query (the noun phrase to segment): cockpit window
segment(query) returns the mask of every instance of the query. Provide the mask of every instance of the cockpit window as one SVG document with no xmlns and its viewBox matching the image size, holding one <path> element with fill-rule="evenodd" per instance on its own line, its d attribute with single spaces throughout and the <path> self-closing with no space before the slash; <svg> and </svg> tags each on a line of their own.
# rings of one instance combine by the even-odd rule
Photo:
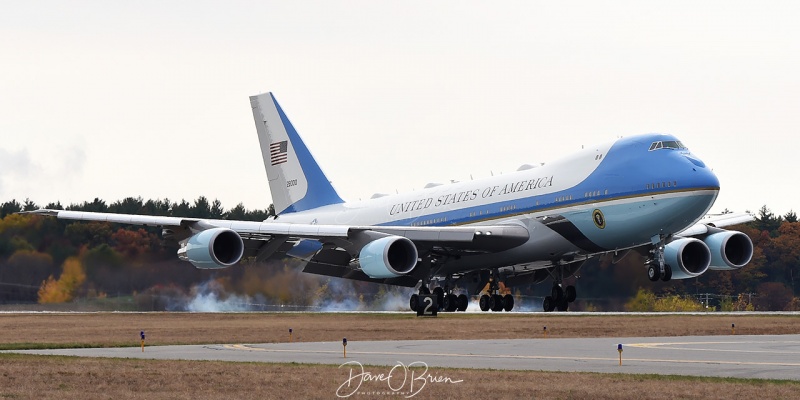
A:
<svg viewBox="0 0 800 400">
<path fill-rule="evenodd" d="M 651 151 L 664 148 L 665 149 L 679 149 L 684 150 L 688 148 L 679 141 L 658 141 L 652 143 L 649 149 Z"/>
</svg>

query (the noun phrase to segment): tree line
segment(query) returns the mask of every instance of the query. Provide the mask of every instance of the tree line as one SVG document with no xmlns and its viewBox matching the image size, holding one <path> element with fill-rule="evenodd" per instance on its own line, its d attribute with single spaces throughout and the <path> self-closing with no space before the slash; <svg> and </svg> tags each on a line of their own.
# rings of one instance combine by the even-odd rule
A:
<svg viewBox="0 0 800 400">
<path fill-rule="evenodd" d="M 191 218 L 261 221 L 275 214 L 273 204 L 263 210 L 256 209 L 248 211 L 241 202 L 230 210 L 225 210 L 218 198 L 210 202 L 205 196 L 199 196 L 192 204 L 183 199 L 179 202 L 173 202 L 168 199 L 158 199 L 145 201 L 140 197 L 128 197 L 109 204 L 98 198 L 90 202 L 86 201 L 79 204 L 72 204 L 64 208 L 60 202 L 50 203 L 40 207 L 30 199 L 26 199 L 21 203 L 14 199 L 0 204 L 0 218 L 23 211 L 32 211 L 42 208 L 46 209 L 129 214 L 140 214 L 158 216 L 171 216 Z"/>
<path fill-rule="evenodd" d="M 321 302 L 354 299 L 361 304 L 368 304 L 396 290 L 385 286 L 299 273 L 298 264 L 292 260 L 271 261 L 257 267 L 251 259 L 223 270 L 199 270 L 176 258 L 177 245 L 161 239 L 158 229 L 96 222 L 78 222 L 18 213 L 38 209 L 39 205 L 27 199 L 21 202 L 11 200 L 0 204 L 0 303 L 31 302 L 60 302 L 82 299 L 169 293 L 187 293 L 204 282 L 212 281 L 227 292 L 250 296 L 269 302 L 307 306 Z M 698 278 L 665 282 L 651 282 L 647 279 L 641 256 L 635 251 L 615 262 L 610 256 L 592 259 L 564 283 L 577 285 L 580 295 L 574 309 L 599 310 L 623 310 L 631 301 L 651 294 L 657 298 L 680 296 L 691 298 L 711 293 L 720 308 L 768 310 L 799 310 L 800 225 L 794 212 L 776 216 L 765 205 L 758 212 L 754 222 L 730 228 L 746 233 L 754 243 L 754 256 L 749 265 L 737 271 L 709 271 Z M 218 200 L 210 201 L 202 196 L 192 202 L 128 198 L 108 204 L 100 199 L 64 207 L 59 202 L 47 204 L 43 208 L 114 213 L 260 221 L 274 214 L 274 209 L 248 210 L 241 203 L 229 210 L 224 209 Z M 551 286 L 546 283 L 511 289 L 522 299 L 539 299 L 549 292 Z M 635 304 L 664 304 L 647 300 Z"/>
</svg>

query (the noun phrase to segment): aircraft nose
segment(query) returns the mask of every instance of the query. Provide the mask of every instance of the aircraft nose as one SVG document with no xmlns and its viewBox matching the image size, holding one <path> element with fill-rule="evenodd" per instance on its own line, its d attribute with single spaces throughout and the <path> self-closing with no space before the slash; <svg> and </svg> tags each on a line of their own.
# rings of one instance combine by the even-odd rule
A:
<svg viewBox="0 0 800 400">
<path fill-rule="evenodd" d="M 691 174 L 696 186 L 719 189 L 720 185 L 717 177 L 714 173 L 712 169 L 708 167 L 705 163 L 698 158 L 690 154 L 684 155 L 684 156 L 692 165 L 693 174 Z"/>
</svg>

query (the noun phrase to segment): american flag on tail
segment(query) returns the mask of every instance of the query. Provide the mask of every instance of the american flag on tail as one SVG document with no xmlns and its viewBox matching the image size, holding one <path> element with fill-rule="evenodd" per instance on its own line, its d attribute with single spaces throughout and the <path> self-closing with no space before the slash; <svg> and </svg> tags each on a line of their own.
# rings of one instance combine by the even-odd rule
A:
<svg viewBox="0 0 800 400">
<path fill-rule="evenodd" d="M 270 155 L 271 165 L 276 165 L 284 163 L 287 161 L 287 148 L 288 146 L 287 141 L 282 141 L 280 142 L 272 143 L 270 146 Z"/>
</svg>

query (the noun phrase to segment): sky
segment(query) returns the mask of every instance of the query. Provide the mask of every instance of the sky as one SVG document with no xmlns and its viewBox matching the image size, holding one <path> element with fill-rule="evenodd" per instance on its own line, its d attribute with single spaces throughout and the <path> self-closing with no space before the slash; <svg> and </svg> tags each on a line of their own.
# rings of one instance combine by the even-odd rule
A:
<svg viewBox="0 0 800 400">
<path fill-rule="evenodd" d="M 3 2 L 0 6 L 0 201 L 31 199 L 41 205 L 58 200 L 65 205 L 99 198 L 111 202 L 129 197 L 194 201 L 199 195 L 218 200 L 228 209 L 242 202 L 247 209 L 264 209 L 271 203 L 248 97 L 271 90 L 342 197 L 348 200 L 368 199 L 372 194 L 420 190 L 426 183 L 477 178 L 515 171 L 520 165 L 551 161 L 581 148 L 635 134 L 658 132 L 674 134 L 717 173 L 722 187 L 713 211 L 756 211 L 765 204 L 777 214 L 800 210 L 800 185 L 796 184 L 800 157 L 800 2 L 684 1 L 656 2 L 628 1 L 235 1 L 63 1 Z"/>
</svg>

